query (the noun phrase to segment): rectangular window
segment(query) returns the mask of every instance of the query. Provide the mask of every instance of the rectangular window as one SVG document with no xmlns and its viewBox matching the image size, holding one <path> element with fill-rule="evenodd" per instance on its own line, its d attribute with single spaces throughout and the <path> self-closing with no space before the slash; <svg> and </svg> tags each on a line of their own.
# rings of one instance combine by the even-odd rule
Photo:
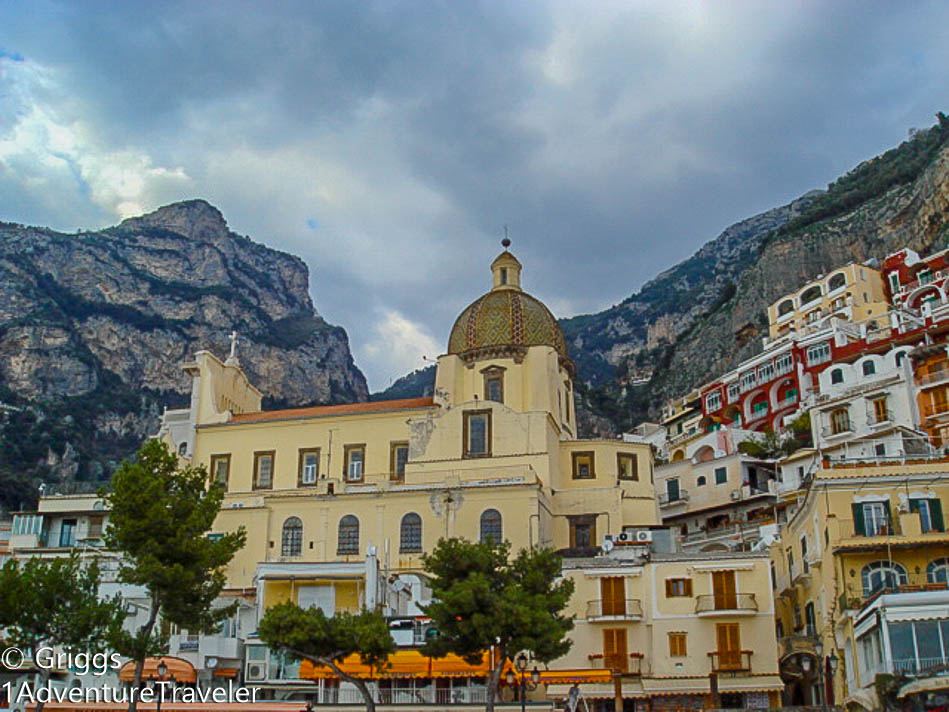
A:
<svg viewBox="0 0 949 712">
<path fill-rule="evenodd" d="M 679 597 L 690 597 L 693 595 L 692 580 L 689 578 L 671 578 L 665 580 L 666 598 Z"/>
<path fill-rule="evenodd" d="M 737 382 L 733 382 L 727 386 L 727 399 L 730 404 L 737 401 L 740 395 L 740 387 Z"/>
<path fill-rule="evenodd" d="M 667 499 L 670 503 L 678 501 L 680 498 L 680 489 L 679 480 L 675 478 L 666 480 Z"/>
<path fill-rule="evenodd" d="M 718 410 L 721 406 L 721 395 L 719 391 L 715 391 L 706 396 L 706 412 L 710 413 Z"/>
<path fill-rule="evenodd" d="M 503 372 L 496 368 L 487 369 L 484 373 L 484 392 L 483 396 L 486 401 L 490 401 L 504 403 Z"/>
<path fill-rule="evenodd" d="M 740 391 L 746 391 L 752 389 L 756 384 L 756 377 L 754 371 L 749 371 L 741 375 L 740 384 Z"/>
<path fill-rule="evenodd" d="M 758 383 L 764 383 L 771 380 L 774 375 L 774 368 L 771 362 L 759 366 L 757 375 Z"/>
<path fill-rule="evenodd" d="M 627 640 L 627 631 L 624 629 L 605 629 L 603 632 L 603 649 L 604 667 L 620 672 L 628 672 Z"/>
<path fill-rule="evenodd" d="M 911 512 L 918 512 L 920 517 L 921 529 L 923 533 L 935 531 L 940 532 L 945 531 L 941 501 L 936 498 L 911 498 L 909 501 Z"/>
<path fill-rule="evenodd" d="M 890 530 L 889 523 L 890 519 L 889 502 L 878 502 L 853 503 L 852 508 L 854 519 L 854 531 L 857 536 L 874 536 L 887 534 Z"/>
<path fill-rule="evenodd" d="M 390 446 L 390 480 L 395 481 L 400 481 L 404 480 L 406 463 L 408 459 L 409 447 L 407 442 L 393 442 Z"/>
<path fill-rule="evenodd" d="M 364 480 L 365 470 L 365 444 L 353 444 L 344 446 L 344 476 L 347 481 L 352 482 L 358 482 Z"/>
<path fill-rule="evenodd" d="M 464 413 L 463 451 L 464 457 L 486 457 L 491 455 L 491 411 L 486 410 L 482 411 L 469 411 Z"/>
<path fill-rule="evenodd" d="M 669 653 L 670 657 L 687 657 L 687 644 L 686 646 L 687 637 L 686 633 L 680 632 L 669 633 Z"/>
<path fill-rule="evenodd" d="M 875 423 L 881 423 L 889 421 L 887 405 L 887 397 L 882 397 L 872 401 L 873 405 L 873 415 Z"/>
<path fill-rule="evenodd" d="M 75 532 L 77 523 L 77 519 L 64 519 L 61 524 L 59 543 L 59 547 L 71 547 L 75 545 Z"/>
<path fill-rule="evenodd" d="M 638 463 L 637 456 L 633 454 L 623 453 L 617 453 L 617 464 L 618 478 L 621 480 L 629 480 L 638 481 Z"/>
<path fill-rule="evenodd" d="M 802 536 L 800 540 L 801 554 L 802 565 L 804 573 L 807 573 L 809 570 L 809 565 L 807 559 L 807 543 L 806 536 Z"/>
<path fill-rule="evenodd" d="M 894 294 L 900 291 L 900 287 L 899 274 L 895 272 L 889 274 L 889 277 L 891 290 Z"/>
<path fill-rule="evenodd" d="M 714 470 L 716 484 L 722 484 L 727 482 L 728 477 L 727 468 L 725 467 L 719 467 Z"/>
<path fill-rule="evenodd" d="M 275 451 L 254 452 L 254 489 L 271 489 L 273 486 L 273 476 L 275 455 Z"/>
<path fill-rule="evenodd" d="M 602 601 L 601 608 L 602 615 L 607 616 L 622 616 L 626 614 L 625 585 L 625 579 L 622 577 L 604 577 L 600 579 L 601 597 Z"/>
<path fill-rule="evenodd" d="M 315 485 L 319 476 L 320 448 L 305 448 L 299 450 L 298 475 L 298 486 L 310 486 Z"/>
<path fill-rule="evenodd" d="M 596 546 L 596 519 L 595 515 L 572 515 L 568 517 L 569 525 L 570 542 L 569 543 L 571 548 L 590 548 Z"/>
<path fill-rule="evenodd" d="M 594 459 L 594 453 L 591 451 L 577 452 L 572 453 L 572 475 L 574 479 L 590 479 L 595 478 Z"/>
<path fill-rule="evenodd" d="M 808 348 L 806 354 L 807 363 L 811 366 L 829 361 L 831 357 L 831 351 L 829 342 L 822 342 L 822 343 L 814 345 Z"/>
<path fill-rule="evenodd" d="M 213 482 L 222 485 L 226 490 L 228 486 L 230 465 L 230 454 L 211 455 L 210 466 L 211 474 Z"/>
<path fill-rule="evenodd" d="M 91 516 L 89 520 L 88 538 L 98 538 L 102 536 L 103 530 L 104 516 Z"/>
<path fill-rule="evenodd" d="M 713 594 L 715 606 L 715 610 L 732 610 L 737 609 L 736 576 L 734 570 L 728 570 L 724 571 L 712 571 Z"/>
</svg>

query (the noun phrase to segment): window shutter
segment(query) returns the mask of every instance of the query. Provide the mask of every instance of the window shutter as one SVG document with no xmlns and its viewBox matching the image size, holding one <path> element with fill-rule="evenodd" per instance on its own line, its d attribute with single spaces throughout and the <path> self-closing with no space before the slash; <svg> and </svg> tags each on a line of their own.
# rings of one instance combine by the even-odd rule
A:
<svg viewBox="0 0 949 712">
<path fill-rule="evenodd" d="M 857 536 L 866 536 L 863 507 L 862 503 L 853 503 L 852 507 L 854 523 L 854 531 Z"/>
<path fill-rule="evenodd" d="M 673 581 L 668 579 L 665 581 L 665 585 L 666 597 L 668 598 L 673 596 Z"/>
<path fill-rule="evenodd" d="M 692 579 L 685 579 L 685 595 L 688 597 L 692 597 L 693 593 L 692 583 Z"/>
<path fill-rule="evenodd" d="M 937 531 L 941 532 L 945 531 L 945 528 L 941 503 L 941 499 L 935 498 L 929 500 L 933 528 Z"/>
<path fill-rule="evenodd" d="M 889 501 L 884 502 L 884 506 L 886 514 L 886 518 L 887 534 L 892 536 L 895 532 L 891 510 Z"/>
</svg>

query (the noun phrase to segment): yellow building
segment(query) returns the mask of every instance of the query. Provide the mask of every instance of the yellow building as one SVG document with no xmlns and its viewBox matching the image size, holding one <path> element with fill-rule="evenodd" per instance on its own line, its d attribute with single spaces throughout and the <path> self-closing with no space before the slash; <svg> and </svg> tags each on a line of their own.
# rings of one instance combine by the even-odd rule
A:
<svg viewBox="0 0 949 712">
<path fill-rule="evenodd" d="M 391 616 L 419 614 L 417 604 L 427 599 L 420 558 L 442 537 L 504 538 L 516 549 L 537 546 L 593 552 L 605 536 L 633 525 L 647 527 L 659 524 L 650 447 L 644 443 L 577 439 L 573 368 L 560 327 L 546 306 L 521 289 L 521 264 L 506 250 L 491 264 L 492 288 L 463 311 L 452 328 L 446 353 L 438 359 L 434 397 L 273 411 L 261 411 L 261 393 L 247 381 L 234 349 L 225 363 L 202 351 L 185 368 L 194 381 L 190 408 L 166 412 L 162 435 L 186 460 L 206 466 L 227 491 L 215 528 L 219 533 L 247 527 L 247 543 L 227 569 L 228 588 L 256 599 L 258 612 L 285 599 L 331 612 L 381 605 Z M 272 660 L 263 646 L 248 646 L 247 679 L 288 684 L 297 672 Z"/>
<path fill-rule="evenodd" d="M 878 269 L 865 264 L 851 263 L 833 271 L 827 277 L 821 277 L 806 284 L 796 292 L 781 297 L 768 307 L 770 340 L 776 339 L 791 333 L 804 334 L 810 329 L 825 327 L 830 318 L 837 317 L 850 322 L 863 322 L 879 318 L 882 326 L 890 307 L 882 274 Z"/>
<path fill-rule="evenodd" d="M 653 531 L 656 542 L 651 547 L 618 546 L 607 556 L 564 559 L 564 574 L 575 582 L 575 592 L 569 612 L 576 616 L 572 651 L 556 664 L 569 669 L 602 668 L 620 671 L 623 698 L 635 700 L 635 710 L 704 709 L 710 707 L 763 708 L 778 706 L 782 687 L 775 650 L 774 610 L 767 553 L 743 553 L 727 552 L 693 553 L 670 552 L 673 531 Z M 581 694 L 589 699 L 604 700 L 614 698 L 615 685 L 601 683 L 581 686 Z M 569 685 L 549 685 L 547 695 L 562 700 L 567 694 Z M 600 704 L 599 708 L 612 710 L 612 706 Z"/>
<path fill-rule="evenodd" d="M 803 502 L 772 549 L 777 597 L 777 619 L 782 675 L 787 683 L 786 704 L 819 704 L 822 699 L 856 709 L 880 709 L 879 687 L 889 688 L 894 700 L 912 698 L 916 709 L 928 709 L 934 694 L 944 701 L 949 681 L 944 675 L 949 659 L 949 535 L 945 530 L 942 503 L 949 499 L 949 461 L 923 463 L 826 467 L 815 472 Z"/>
</svg>

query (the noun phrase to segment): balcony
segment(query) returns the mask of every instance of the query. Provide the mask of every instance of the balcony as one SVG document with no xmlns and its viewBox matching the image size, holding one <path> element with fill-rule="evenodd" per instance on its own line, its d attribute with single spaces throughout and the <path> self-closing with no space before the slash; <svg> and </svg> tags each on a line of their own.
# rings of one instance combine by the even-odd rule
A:
<svg viewBox="0 0 949 712">
<path fill-rule="evenodd" d="M 867 411 L 867 421 L 870 428 L 876 428 L 891 425 L 894 421 L 894 413 L 888 409 L 884 413 L 880 413 L 872 409 Z"/>
<path fill-rule="evenodd" d="M 627 655 L 619 654 L 592 654 L 587 657 L 591 667 L 597 669 L 607 669 L 629 675 L 633 675 L 637 676 L 642 674 L 643 661 L 644 657 L 643 653 L 634 652 Z"/>
<path fill-rule="evenodd" d="M 641 620 L 643 616 L 641 601 L 637 599 L 627 599 L 623 600 L 594 600 L 587 602 L 586 621 L 606 621 Z"/>
<path fill-rule="evenodd" d="M 949 671 L 949 655 L 937 657 L 894 659 L 892 663 L 894 674 L 901 674 L 909 676 L 927 676 L 940 674 Z"/>
<path fill-rule="evenodd" d="M 794 396 L 787 397 L 779 401 L 774 404 L 774 410 L 776 411 L 784 409 L 794 405 L 798 403 L 798 398 L 795 394 Z"/>
<path fill-rule="evenodd" d="M 792 635 L 783 637 L 779 639 L 779 657 L 782 659 L 797 654 L 808 654 L 816 657 L 815 645 L 818 639 L 814 634 L 810 633 L 805 635 Z"/>
<path fill-rule="evenodd" d="M 713 672 L 728 672 L 732 673 L 747 672 L 751 672 L 751 657 L 754 651 L 748 650 L 714 651 L 708 653 L 711 664 L 711 668 Z"/>
<path fill-rule="evenodd" d="M 869 593 L 865 593 L 860 586 L 848 586 L 840 595 L 837 602 L 839 607 L 842 611 L 857 611 L 865 608 L 882 596 L 928 593 L 926 597 L 935 596 L 938 601 L 944 601 L 945 594 L 926 592 L 949 592 L 949 584 L 942 582 L 929 582 L 925 574 L 918 575 L 908 574 L 906 582 L 877 588 Z"/>
<path fill-rule="evenodd" d="M 696 597 L 695 613 L 701 617 L 707 617 L 721 615 L 754 615 L 758 610 L 758 605 L 754 593 L 736 593 L 734 594 L 704 594 Z"/>
<path fill-rule="evenodd" d="M 929 372 L 916 377 L 916 383 L 921 386 L 930 386 L 949 381 L 949 362 L 945 362 Z"/>
<path fill-rule="evenodd" d="M 949 402 L 939 402 L 928 405 L 925 405 L 923 409 L 923 416 L 927 418 L 934 418 L 932 419 L 943 417 L 949 414 Z"/>
<path fill-rule="evenodd" d="M 853 426 L 849 419 L 835 427 L 823 427 L 821 430 L 822 437 L 826 440 L 843 437 L 853 434 Z"/>
<path fill-rule="evenodd" d="M 688 491 L 683 489 L 678 491 L 678 496 L 671 498 L 668 492 L 660 493 L 658 497 L 660 507 L 669 507 L 687 503 L 689 500 L 689 495 Z"/>
</svg>

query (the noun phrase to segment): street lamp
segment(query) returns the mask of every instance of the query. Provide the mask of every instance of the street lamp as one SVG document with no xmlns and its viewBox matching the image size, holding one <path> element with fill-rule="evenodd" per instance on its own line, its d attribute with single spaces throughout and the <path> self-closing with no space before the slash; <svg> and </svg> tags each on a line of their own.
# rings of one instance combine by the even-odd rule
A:
<svg viewBox="0 0 949 712">
<path fill-rule="evenodd" d="M 509 670 L 506 675 L 506 680 L 509 686 L 514 687 L 516 683 L 519 688 L 522 712 L 525 712 L 526 706 L 526 689 L 536 689 L 540 682 L 540 673 L 535 665 L 530 674 L 530 681 L 528 684 L 526 673 L 527 666 L 529 661 L 526 653 L 522 652 L 515 658 L 515 665 L 519 674 L 516 676 L 513 670 Z"/>
<path fill-rule="evenodd" d="M 162 657 L 156 667 L 157 677 L 157 681 L 156 685 L 158 689 L 158 694 L 156 698 L 156 712 L 161 712 L 161 703 L 164 689 L 163 686 L 163 682 L 168 672 L 168 667 L 163 658 Z"/>
</svg>

